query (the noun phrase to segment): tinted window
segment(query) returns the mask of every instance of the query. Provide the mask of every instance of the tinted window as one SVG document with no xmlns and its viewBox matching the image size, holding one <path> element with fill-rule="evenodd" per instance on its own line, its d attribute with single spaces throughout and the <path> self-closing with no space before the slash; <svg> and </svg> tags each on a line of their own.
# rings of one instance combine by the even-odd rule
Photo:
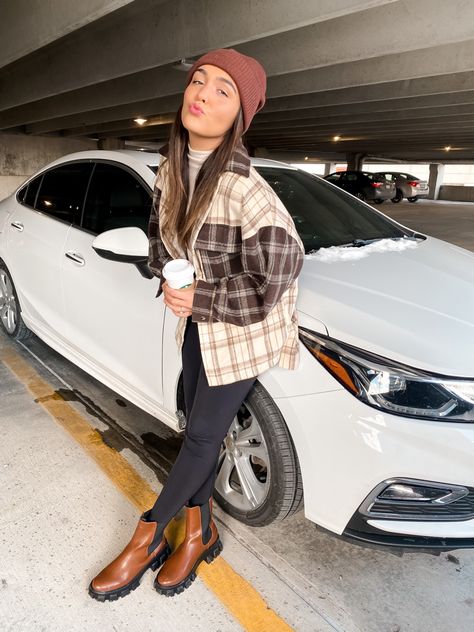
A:
<svg viewBox="0 0 474 632">
<path fill-rule="evenodd" d="M 340 180 L 340 178 L 341 174 L 339 173 L 335 173 L 330 175 L 326 178 L 329 182 L 336 183 Z"/>
<path fill-rule="evenodd" d="M 290 170 L 265 167 L 256 167 L 257 171 L 261 174 L 275 191 L 292 217 L 307 252 L 323 247 L 345 244 L 355 239 L 369 239 L 381 237 L 398 237 L 408 233 L 392 223 L 384 216 L 341 189 L 333 187 L 324 180 L 298 170 Z"/>
<path fill-rule="evenodd" d="M 79 221 L 87 185 L 92 167 L 91 163 L 70 163 L 50 170 L 44 173 L 35 207 L 38 210 L 54 217 L 70 223 Z"/>
<path fill-rule="evenodd" d="M 150 193 L 145 188 L 131 173 L 118 166 L 105 163 L 97 163 L 93 173 L 87 196 L 82 224 L 84 228 L 98 234 L 109 229 L 132 226 L 142 228 L 146 233 L 150 214 L 152 198 Z"/>
<path fill-rule="evenodd" d="M 375 182 L 383 182 L 385 178 L 383 174 L 366 172 L 364 174 L 370 181 Z"/>
<path fill-rule="evenodd" d="M 36 199 L 36 196 L 42 179 L 42 175 L 34 179 L 28 184 L 25 197 L 22 201 L 27 205 L 34 208 Z"/>
</svg>

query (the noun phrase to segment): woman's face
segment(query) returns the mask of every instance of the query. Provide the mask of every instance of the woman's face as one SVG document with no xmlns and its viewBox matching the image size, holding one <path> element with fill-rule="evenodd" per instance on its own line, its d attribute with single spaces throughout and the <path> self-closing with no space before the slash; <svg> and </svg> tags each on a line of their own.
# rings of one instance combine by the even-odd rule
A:
<svg viewBox="0 0 474 632">
<path fill-rule="evenodd" d="M 210 64 L 204 64 L 195 70 L 190 82 L 184 92 L 181 118 L 183 126 L 188 130 L 190 147 L 197 150 L 207 150 L 216 148 L 221 142 L 232 125 L 239 111 L 240 105 L 240 98 L 237 87 L 231 76 L 222 69 Z M 201 108 L 201 112 L 193 107 Z"/>
</svg>

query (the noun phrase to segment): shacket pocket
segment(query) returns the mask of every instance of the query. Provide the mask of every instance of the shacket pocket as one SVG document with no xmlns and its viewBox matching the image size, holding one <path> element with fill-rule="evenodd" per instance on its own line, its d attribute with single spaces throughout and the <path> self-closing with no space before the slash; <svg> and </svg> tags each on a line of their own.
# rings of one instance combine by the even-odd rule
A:
<svg viewBox="0 0 474 632">
<path fill-rule="evenodd" d="M 234 275 L 242 272 L 241 253 L 241 244 L 235 243 L 227 243 L 223 242 L 219 243 L 214 242 L 211 244 L 206 240 L 201 240 L 197 239 L 195 243 L 195 248 L 199 255 L 205 280 L 209 282 L 217 282 L 222 278 Z"/>
</svg>

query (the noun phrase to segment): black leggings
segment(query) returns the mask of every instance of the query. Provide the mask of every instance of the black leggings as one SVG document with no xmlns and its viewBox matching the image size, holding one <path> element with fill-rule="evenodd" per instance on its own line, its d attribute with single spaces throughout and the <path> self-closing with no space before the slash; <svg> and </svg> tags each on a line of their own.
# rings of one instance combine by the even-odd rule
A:
<svg viewBox="0 0 474 632">
<path fill-rule="evenodd" d="M 160 495 L 151 509 L 148 519 L 166 525 L 186 502 L 192 506 L 203 504 L 211 497 L 214 486 L 220 448 L 234 418 L 257 378 L 253 377 L 225 385 L 209 386 L 207 380 L 202 362 L 197 323 L 193 322 L 190 315 L 187 320 L 182 350 L 183 380 L 187 422 L 185 428 L 183 444 Z"/>
</svg>

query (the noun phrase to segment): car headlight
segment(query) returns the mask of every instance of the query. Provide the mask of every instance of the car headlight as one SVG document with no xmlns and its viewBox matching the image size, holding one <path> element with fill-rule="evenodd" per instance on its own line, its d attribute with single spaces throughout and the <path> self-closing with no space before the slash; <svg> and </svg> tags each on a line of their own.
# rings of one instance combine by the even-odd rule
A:
<svg viewBox="0 0 474 632">
<path fill-rule="evenodd" d="M 299 327 L 300 339 L 317 360 L 353 395 L 370 406 L 398 415 L 440 421 L 463 422 L 474 423 L 474 379 L 452 377 L 440 375 L 408 366 L 403 364 L 332 339 L 303 327 Z"/>
</svg>

